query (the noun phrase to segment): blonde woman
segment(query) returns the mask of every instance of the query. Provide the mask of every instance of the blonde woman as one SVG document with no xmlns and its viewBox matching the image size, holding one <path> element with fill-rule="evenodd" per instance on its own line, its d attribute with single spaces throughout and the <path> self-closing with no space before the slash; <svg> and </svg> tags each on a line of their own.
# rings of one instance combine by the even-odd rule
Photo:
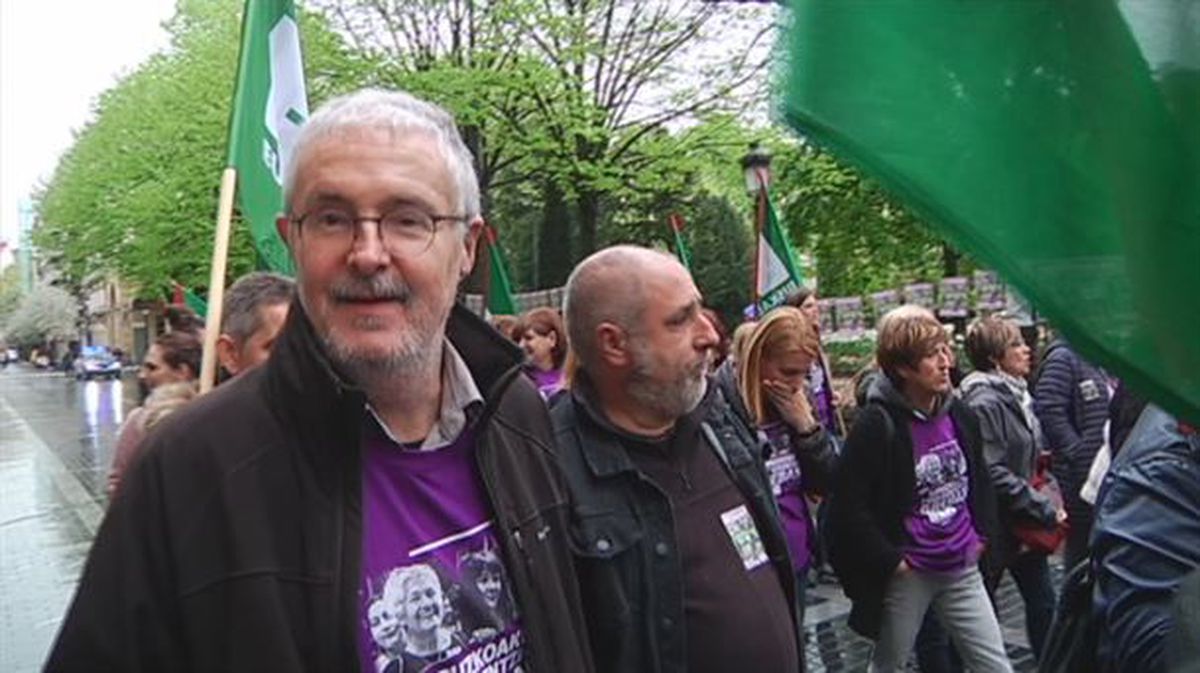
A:
<svg viewBox="0 0 1200 673">
<path fill-rule="evenodd" d="M 832 477 L 837 460 L 831 436 L 816 417 L 806 378 L 819 353 L 817 335 L 808 319 L 796 308 L 784 307 L 768 313 L 755 327 L 742 348 L 738 370 L 738 392 L 748 418 L 766 441 L 765 464 L 784 528 L 802 605 L 816 534 L 806 496 L 823 495 Z"/>
</svg>

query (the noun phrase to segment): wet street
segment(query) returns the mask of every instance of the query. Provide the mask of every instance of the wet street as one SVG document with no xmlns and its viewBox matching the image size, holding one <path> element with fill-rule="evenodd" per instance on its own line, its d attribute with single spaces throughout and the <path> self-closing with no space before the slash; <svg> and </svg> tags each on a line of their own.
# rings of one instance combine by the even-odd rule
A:
<svg viewBox="0 0 1200 673">
<path fill-rule="evenodd" d="M 104 486 L 117 432 L 125 412 L 137 404 L 136 386 L 130 373 L 123 382 L 77 382 L 59 373 L 44 373 L 21 365 L 0 371 L 0 615 L 0 672 L 19 673 L 39 670 L 70 599 L 89 546 L 102 517 L 105 505 Z M 808 671 L 864 671 L 869 653 L 869 643 L 853 634 L 846 625 L 848 605 L 834 580 L 824 580 L 807 591 Z M 1022 604 L 1010 580 L 1006 578 L 997 600 L 1009 654 L 1016 671 L 1035 671 L 1024 633 Z M 1051 563 L 1056 578 L 1061 574 L 1058 562 Z"/>
<path fill-rule="evenodd" d="M 60 373 L 47 373 L 23 366 L 10 366 L 0 372 L 0 569 L 0 671 L 22 672 L 38 670 L 51 643 L 74 588 L 92 538 L 102 517 L 105 504 L 104 483 L 115 440 L 125 410 L 137 403 L 132 375 L 124 381 L 79 383 Z"/>
</svg>

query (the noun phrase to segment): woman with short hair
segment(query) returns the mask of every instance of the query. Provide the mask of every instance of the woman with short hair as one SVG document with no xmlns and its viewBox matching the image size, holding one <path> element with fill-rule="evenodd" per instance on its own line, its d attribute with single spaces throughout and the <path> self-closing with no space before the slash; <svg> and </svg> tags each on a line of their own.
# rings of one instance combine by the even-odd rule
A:
<svg viewBox="0 0 1200 673">
<path fill-rule="evenodd" d="M 541 307 L 526 312 L 521 318 L 521 322 L 517 332 L 519 336 L 518 342 L 527 355 L 526 373 L 535 384 L 544 399 L 549 400 L 563 389 L 563 367 L 568 351 L 568 342 L 562 319 L 556 309 Z"/>
<path fill-rule="evenodd" d="M 1048 497 L 1039 492 L 1031 485 L 1044 444 L 1041 428 L 1033 409 L 1033 401 L 1026 382 L 1031 366 L 1031 354 L 1015 322 L 997 317 L 986 317 L 973 321 L 966 332 L 966 352 L 975 370 L 963 380 L 960 390 L 964 400 L 977 414 L 983 441 L 983 454 L 997 498 L 1000 532 L 994 542 L 999 562 L 995 579 L 1007 568 L 1016 583 L 1025 604 L 1026 627 L 1031 649 L 1039 658 L 1053 616 L 1055 597 L 1050 578 L 1046 553 L 1023 548 L 1014 533 L 1015 526 L 1022 524 L 1053 529 L 1064 515 Z"/>
<path fill-rule="evenodd" d="M 968 407 L 954 397 L 949 376 L 953 355 L 946 332 L 930 311 L 910 304 L 888 313 L 879 324 L 876 358 L 883 373 L 874 382 L 846 440 L 829 505 L 828 539 L 831 561 L 851 602 L 850 627 L 875 641 L 871 671 L 903 670 L 926 613 L 932 608 L 953 640 L 968 669 L 979 672 L 1011 672 L 997 618 L 985 589 L 981 566 L 989 566 L 988 545 L 996 528 L 994 495 L 983 460 L 978 422 Z"/>
</svg>

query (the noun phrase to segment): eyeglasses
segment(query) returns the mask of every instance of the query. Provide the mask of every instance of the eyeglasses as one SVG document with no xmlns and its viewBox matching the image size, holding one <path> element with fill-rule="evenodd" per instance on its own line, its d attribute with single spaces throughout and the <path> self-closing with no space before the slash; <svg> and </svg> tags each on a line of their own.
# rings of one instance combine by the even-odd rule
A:
<svg viewBox="0 0 1200 673">
<path fill-rule="evenodd" d="M 382 245 L 393 254 L 410 257 L 420 255 L 430 247 L 436 235 L 440 223 L 445 221 L 464 222 L 468 219 L 463 215 L 445 215 L 431 214 L 416 206 L 405 205 L 394 208 L 377 217 L 363 217 L 343 207 L 319 207 L 302 215 L 290 217 L 302 231 L 306 230 L 319 244 L 339 249 L 349 250 L 359 235 L 361 222 L 376 222 Z"/>
</svg>

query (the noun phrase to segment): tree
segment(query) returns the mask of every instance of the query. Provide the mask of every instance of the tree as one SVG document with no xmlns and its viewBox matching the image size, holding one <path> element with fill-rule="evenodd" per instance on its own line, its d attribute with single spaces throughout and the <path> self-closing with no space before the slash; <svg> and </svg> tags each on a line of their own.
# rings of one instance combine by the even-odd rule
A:
<svg viewBox="0 0 1200 673">
<path fill-rule="evenodd" d="M 775 8 L 740 7 L 672 0 L 638 3 L 578 0 L 492 0 L 432 0 L 414 3 L 359 0 L 325 4 L 325 10 L 354 42 L 394 71 L 393 82 L 429 95 L 455 112 L 475 153 L 488 206 L 504 203 L 492 190 L 523 182 L 537 182 L 539 200 L 547 205 L 535 239 L 540 253 L 531 267 L 540 283 L 557 284 L 574 259 L 592 252 L 603 240 L 616 238 L 603 230 L 609 222 L 623 223 L 647 216 L 631 211 L 654 192 L 682 197 L 690 176 L 680 165 L 690 154 L 705 149 L 705 134 L 667 132 L 720 110 L 743 111 L 760 100 Z M 731 45 L 730 34 L 743 37 Z"/>
<path fill-rule="evenodd" d="M 8 342 L 21 346 L 34 346 L 58 340 L 69 340 L 77 335 L 77 322 L 78 314 L 75 299 L 63 289 L 43 283 L 22 298 L 16 309 L 4 323 L 5 338 Z"/>
<path fill-rule="evenodd" d="M 736 324 L 743 319 L 743 308 L 751 302 L 751 237 L 743 216 L 737 212 L 724 197 L 702 194 L 691 203 L 691 216 L 684 234 L 689 234 L 693 263 L 693 275 L 707 305 L 718 311 L 727 324 Z"/>
<path fill-rule="evenodd" d="M 774 145 L 775 194 L 793 242 L 816 259 L 816 274 L 823 295 L 830 296 L 856 295 L 895 287 L 918 280 L 935 280 L 942 277 L 946 247 L 919 219 L 901 206 L 875 183 L 836 161 L 833 157 L 807 144 L 794 142 Z"/>
<path fill-rule="evenodd" d="M 11 264 L 0 273 L 0 326 L 3 326 L 19 305 L 23 296 L 22 285 L 20 275 L 20 267 L 16 264 Z"/>
<path fill-rule="evenodd" d="M 134 285 L 143 297 L 161 297 L 175 280 L 191 288 L 207 285 L 219 179 L 224 166 L 226 135 L 238 52 L 240 20 L 235 0 L 183 0 L 167 27 L 173 36 L 170 49 L 153 57 L 98 98 L 93 120 L 80 132 L 38 200 L 39 225 L 33 236 L 65 283 L 85 291 L 110 270 Z M 352 86 L 365 68 L 349 56 L 318 15 L 301 16 L 310 94 L 318 98 Z M 230 273 L 236 276 L 253 268 L 256 259 L 246 227 L 235 223 L 229 263 Z"/>
</svg>

